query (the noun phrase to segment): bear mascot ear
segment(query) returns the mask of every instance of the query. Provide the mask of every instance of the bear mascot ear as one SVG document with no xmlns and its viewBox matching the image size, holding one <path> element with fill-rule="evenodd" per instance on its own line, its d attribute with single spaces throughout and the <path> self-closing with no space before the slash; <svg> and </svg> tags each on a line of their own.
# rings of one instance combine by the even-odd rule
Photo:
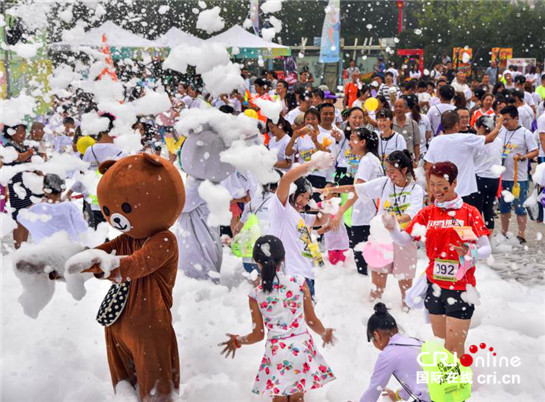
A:
<svg viewBox="0 0 545 402">
<path fill-rule="evenodd" d="M 149 153 L 143 153 L 142 155 L 147 162 L 152 164 L 153 165 L 158 166 L 162 166 L 161 158 L 162 160 L 162 158 L 157 155 L 147 154 Z"/>
<path fill-rule="evenodd" d="M 105 174 L 108 169 L 114 164 L 118 161 L 115 160 L 106 160 L 99 165 L 98 170 L 101 175 Z"/>
</svg>

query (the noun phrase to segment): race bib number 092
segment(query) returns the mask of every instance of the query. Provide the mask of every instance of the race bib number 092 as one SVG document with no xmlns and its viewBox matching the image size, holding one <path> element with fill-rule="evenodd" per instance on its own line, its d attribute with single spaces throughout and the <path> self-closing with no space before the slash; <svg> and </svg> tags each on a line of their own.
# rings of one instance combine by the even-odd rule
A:
<svg viewBox="0 0 545 402">
<path fill-rule="evenodd" d="M 459 267 L 459 262 L 452 260 L 447 260 L 435 259 L 434 264 L 433 277 L 437 280 L 455 282 L 457 281 L 456 277 Z"/>
</svg>

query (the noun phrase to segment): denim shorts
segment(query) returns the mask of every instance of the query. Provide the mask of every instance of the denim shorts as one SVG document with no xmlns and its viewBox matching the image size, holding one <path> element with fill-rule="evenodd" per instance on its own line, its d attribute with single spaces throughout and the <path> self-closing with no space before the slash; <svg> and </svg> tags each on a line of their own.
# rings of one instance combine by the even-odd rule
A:
<svg viewBox="0 0 545 402">
<path fill-rule="evenodd" d="M 522 216 L 527 214 L 526 210 L 523 205 L 526 200 L 528 191 L 529 181 L 517 181 L 520 186 L 520 194 L 518 198 L 515 198 L 513 202 L 509 203 L 505 201 L 503 196 L 500 197 L 499 203 L 499 207 L 500 213 L 504 214 L 511 212 L 512 204 L 514 205 L 516 215 Z M 510 181 L 502 180 L 502 189 L 512 192 L 514 181 Z"/>
</svg>

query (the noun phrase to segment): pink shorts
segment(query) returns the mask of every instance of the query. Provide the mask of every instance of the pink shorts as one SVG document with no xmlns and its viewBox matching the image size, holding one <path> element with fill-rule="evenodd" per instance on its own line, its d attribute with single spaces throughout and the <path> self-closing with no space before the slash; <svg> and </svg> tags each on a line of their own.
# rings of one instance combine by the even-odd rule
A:
<svg viewBox="0 0 545 402">
<path fill-rule="evenodd" d="M 328 257 L 329 261 L 332 265 L 336 265 L 339 261 L 344 262 L 346 261 L 345 252 L 348 250 L 329 250 L 328 253 Z"/>
<path fill-rule="evenodd" d="M 399 280 L 412 279 L 415 277 L 417 260 L 417 247 L 414 242 L 402 247 L 394 243 L 393 246 L 394 253 L 393 262 L 383 267 L 369 267 L 372 271 L 385 274 L 394 274 Z"/>
</svg>

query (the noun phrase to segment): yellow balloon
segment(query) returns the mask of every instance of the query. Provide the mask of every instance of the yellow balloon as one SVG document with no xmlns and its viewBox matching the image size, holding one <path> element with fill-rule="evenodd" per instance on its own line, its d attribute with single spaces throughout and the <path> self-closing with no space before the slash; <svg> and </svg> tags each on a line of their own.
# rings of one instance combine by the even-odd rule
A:
<svg viewBox="0 0 545 402">
<path fill-rule="evenodd" d="M 88 136 L 84 136 L 80 138 L 79 138 L 76 145 L 77 147 L 78 152 L 83 155 L 89 147 L 95 144 L 96 142 L 92 137 Z"/>
<path fill-rule="evenodd" d="M 378 100 L 375 98 L 369 98 L 365 101 L 364 106 L 366 110 L 371 112 L 376 110 L 378 108 L 379 104 Z"/>
<path fill-rule="evenodd" d="M 258 119 L 258 115 L 256 111 L 252 109 L 246 109 L 244 112 L 245 115 L 251 118 Z"/>
</svg>

